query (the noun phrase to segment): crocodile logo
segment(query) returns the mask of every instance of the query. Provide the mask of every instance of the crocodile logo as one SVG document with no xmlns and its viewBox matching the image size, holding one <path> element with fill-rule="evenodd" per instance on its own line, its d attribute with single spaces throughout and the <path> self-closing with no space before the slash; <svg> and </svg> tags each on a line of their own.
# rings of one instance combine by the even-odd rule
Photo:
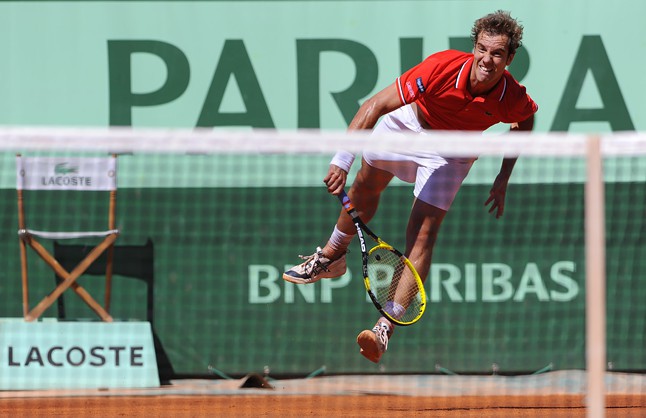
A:
<svg viewBox="0 0 646 418">
<path fill-rule="evenodd" d="M 68 165 L 68 163 L 58 163 L 60 164 L 56 164 L 54 170 L 55 174 L 62 175 L 70 174 L 74 173 L 78 173 L 78 167 Z"/>
</svg>

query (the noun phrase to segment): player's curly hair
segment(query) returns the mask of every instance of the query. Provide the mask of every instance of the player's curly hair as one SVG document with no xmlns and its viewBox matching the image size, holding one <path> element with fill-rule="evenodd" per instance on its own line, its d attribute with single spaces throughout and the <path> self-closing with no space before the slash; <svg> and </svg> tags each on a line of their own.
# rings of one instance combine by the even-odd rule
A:
<svg viewBox="0 0 646 418">
<path fill-rule="evenodd" d="M 510 12 L 499 10 L 475 21 L 474 25 L 471 31 L 471 39 L 475 45 L 479 35 L 483 32 L 492 35 L 507 35 L 509 39 L 509 53 L 513 55 L 522 44 L 523 26 L 519 24 L 517 20 L 511 17 Z"/>
</svg>

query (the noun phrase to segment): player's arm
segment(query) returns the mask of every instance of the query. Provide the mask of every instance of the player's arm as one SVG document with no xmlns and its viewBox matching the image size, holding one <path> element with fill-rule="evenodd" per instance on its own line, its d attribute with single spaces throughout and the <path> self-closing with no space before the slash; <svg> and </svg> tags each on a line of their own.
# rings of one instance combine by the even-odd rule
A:
<svg viewBox="0 0 646 418">
<path fill-rule="evenodd" d="M 362 104 L 348 127 L 348 131 L 374 128 L 380 117 L 402 106 L 398 90 L 396 83 L 393 83 L 371 97 Z M 354 159 L 354 155 L 345 151 L 341 151 L 336 154 L 331 163 L 327 174 L 323 181 L 326 185 L 329 193 L 335 195 L 339 195 L 345 186 L 348 173 Z"/>
<path fill-rule="evenodd" d="M 398 89 L 396 82 L 388 86 L 364 102 L 349 125 L 348 130 L 373 129 L 380 117 L 402 106 Z"/>
<path fill-rule="evenodd" d="M 506 192 L 510 176 L 517 161 L 517 157 L 511 158 L 504 158 L 499 172 L 490 191 L 490 194 L 484 205 L 486 206 L 490 204 L 489 213 L 493 213 L 495 211 L 496 218 L 500 218 L 503 215 L 504 211 Z M 528 118 L 521 122 L 515 123 L 511 125 L 511 131 L 531 131 L 534 123 L 534 117 L 533 114 Z"/>
</svg>

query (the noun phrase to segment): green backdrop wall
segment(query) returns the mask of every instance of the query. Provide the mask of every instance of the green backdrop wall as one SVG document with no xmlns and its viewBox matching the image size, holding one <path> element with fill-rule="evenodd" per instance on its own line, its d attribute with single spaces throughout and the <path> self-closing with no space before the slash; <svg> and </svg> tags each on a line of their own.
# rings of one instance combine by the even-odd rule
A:
<svg viewBox="0 0 646 418">
<path fill-rule="evenodd" d="M 585 274 L 583 220 L 583 185 L 579 182 L 511 184 L 505 217 L 495 220 L 483 206 L 490 184 L 465 184 L 446 220 L 434 256 L 433 270 L 426 284 L 429 295 L 429 311 L 418 325 L 398 329 L 381 366 L 376 366 L 359 356 L 354 338 L 361 329 L 371 326 L 378 314 L 367 300 L 360 276 L 358 247 L 349 256 L 349 271 L 344 277 L 301 287 L 283 282 L 281 272 L 326 239 L 340 206 L 320 187 L 295 187 L 123 188 L 118 193 L 119 244 L 143 244 L 150 237 L 155 244 L 155 326 L 177 373 L 207 373 L 208 365 L 236 375 L 269 367 L 276 374 L 305 374 L 325 365 L 328 372 L 434 372 L 436 365 L 458 372 L 486 372 L 497 366 L 500 372 L 531 372 L 550 366 L 557 369 L 584 367 Z M 641 272 L 644 267 L 644 182 L 615 182 L 607 184 L 608 288 L 608 359 L 616 370 L 644 369 L 644 291 Z M 67 192 L 44 192 L 50 195 L 26 195 L 27 217 L 33 228 L 49 230 L 84 230 L 105 223 L 107 199 L 98 195 L 79 201 Z M 2 191 L 2 267 L 0 271 L 0 317 L 21 316 L 20 266 L 16 232 L 15 190 Z M 401 247 L 412 189 L 397 185 L 387 190 L 373 227 Z M 112 311 L 117 319 L 145 318 L 145 289 L 115 279 Z M 53 273 L 32 255 L 30 261 L 32 305 L 54 287 Z M 71 291 L 66 297 L 68 317 L 97 319 Z M 102 295 L 102 281 L 87 277 L 82 282 L 93 294 Z M 52 214 L 70 212 L 81 203 L 90 209 L 68 218 Z M 122 156 L 122 173 L 137 160 L 137 156 Z M 181 166 L 161 165 L 158 172 L 182 173 Z M 494 167 L 497 159 L 482 159 L 475 164 Z M 271 176 L 269 165 L 257 168 Z M 57 316 L 54 307 L 45 316 Z M 326 163 L 312 166 L 322 171 Z"/>
</svg>

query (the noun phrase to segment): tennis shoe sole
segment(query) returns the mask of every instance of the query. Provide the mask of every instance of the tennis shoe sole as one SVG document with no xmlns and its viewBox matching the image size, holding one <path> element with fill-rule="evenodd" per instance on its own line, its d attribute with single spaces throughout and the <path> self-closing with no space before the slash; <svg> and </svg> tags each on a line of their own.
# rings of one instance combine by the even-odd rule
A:
<svg viewBox="0 0 646 418">
<path fill-rule="evenodd" d="M 380 349 L 379 343 L 377 339 L 376 333 L 372 330 L 364 330 L 359 334 L 357 338 L 357 342 L 360 347 L 360 354 L 362 355 L 372 362 L 377 363 L 379 362 L 384 352 L 384 351 Z"/>
</svg>

